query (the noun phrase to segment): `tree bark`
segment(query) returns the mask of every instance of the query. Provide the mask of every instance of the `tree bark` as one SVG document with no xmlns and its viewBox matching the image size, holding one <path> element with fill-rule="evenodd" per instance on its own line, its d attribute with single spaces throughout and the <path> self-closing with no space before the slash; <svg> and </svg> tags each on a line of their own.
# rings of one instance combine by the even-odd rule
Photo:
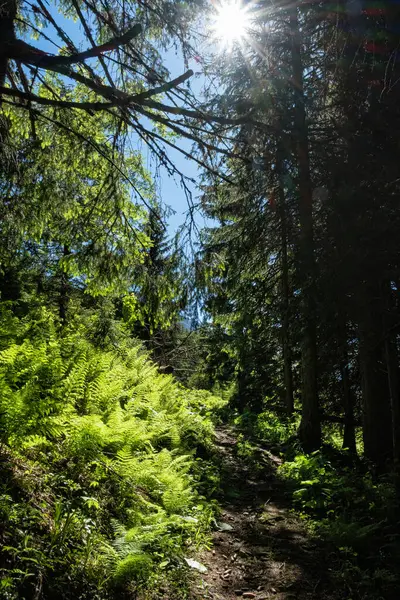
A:
<svg viewBox="0 0 400 600">
<path fill-rule="evenodd" d="M 278 191 L 278 205 L 280 224 L 280 241 L 281 263 L 282 323 L 282 349 L 284 373 L 283 373 L 286 409 L 289 416 L 293 415 L 294 407 L 293 377 L 292 364 L 292 355 L 290 339 L 290 298 L 289 275 L 288 259 L 287 236 L 287 216 L 283 178 L 283 165 L 284 155 L 282 150 L 281 141 L 278 142 L 276 161 L 276 167 Z"/>
<path fill-rule="evenodd" d="M 316 267 L 315 262 L 312 205 L 312 192 L 310 170 L 309 150 L 303 82 L 303 69 L 301 53 L 301 41 L 298 17 L 297 6 L 295 3 L 290 10 L 290 27 L 292 40 L 291 51 L 294 94 L 294 106 L 295 136 L 299 183 L 300 248 L 300 279 L 302 286 L 302 316 L 303 320 L 302 353 L 302 417 L 299 432 L 299 437 L 305 451 L 309 452 L 318 449 L 321 444 L 321 428 L 317 388 L 316 308 Z"/>
<path fill-rule="evenodd" d="M 380 286 L 365 286 L 363 291 L 364 304 L 359 326 L 360 355 L 360 364 L 363 402 L 363 426 L 364 454 L 366 458 L 374 464 L 379 472 L 384 471 L 392 457 L 393 451 L 392 425 L 388 381 L 384 361 L 384 343 L 382 333 L 382 307 Z"/>
<path fill-rule="evenodd" d="M 396 340 L 394 336 L 391 336 L 386 339 L 385 346 L 386 360 L 388 375 L 388 381 L 391 405 L 392 421 L 393 451 L 393 461 L 396 491 L 399 498 L 400 496 L 400 391 L 399 362 L 398 353 Z"/>
<path fill-rule="evenodd" d="M 15 40 L 15 28 L 14 24 L 17 10 L 16 0 L 2 0 L 0 7 L 0 86 L 4 86 L 7 73 L 9 49 Z"/>
<path fill-rule="evenodd" d="M 352 455 L 357 455 L 355 432 L 354 410 L 355 400 L 353 391 L 351 385 L 349 374 L 349 369 L 347 352 L 345 350 L 341 367 L 342 384 L 343 390 L 344 425 L 343 440 L 343 449 L 347 449 Z"/>
<path fill-rule="evenodd" d="M 399 361 L 397 342 L 397 331 L 398 327 L 393 326 L 394 317 L 393 306 L 393 295 L 390 282 L 385 282 L 384 288 L 385 304 L 385 352 L 391 408 L 392 424 L 393 456 L 395 483 L 396 491 L 399 498 L 400 496 L 400 384 Z"/>
</svg>

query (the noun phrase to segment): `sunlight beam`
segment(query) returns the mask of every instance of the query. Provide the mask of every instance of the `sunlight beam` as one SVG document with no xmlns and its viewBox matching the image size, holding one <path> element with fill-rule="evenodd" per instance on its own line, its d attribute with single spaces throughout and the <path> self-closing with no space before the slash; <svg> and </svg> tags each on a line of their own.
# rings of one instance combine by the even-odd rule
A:
<svg viewBox="0 0 400 600">
<path fill-rule="evenodd" d="M 247 7 L 239 0 L 227 0 L 216 4 L 216 11 L 212 27 L 213 39 L 224 49 L 231 50 L 235 44 L 240 43 L 246 38 L 250 25 L 250 15 Z"/>
</svg>

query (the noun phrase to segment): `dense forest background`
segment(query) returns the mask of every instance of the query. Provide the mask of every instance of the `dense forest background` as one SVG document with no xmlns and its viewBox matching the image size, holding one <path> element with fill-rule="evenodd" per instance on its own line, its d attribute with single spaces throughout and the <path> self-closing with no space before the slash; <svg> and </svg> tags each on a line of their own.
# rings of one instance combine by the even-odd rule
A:
<svg viewBox="0 0 400 600">
<path fill-rule="evenodd" d="M 215 441 L 215 425 L 224 421 L 236 429 L 238 453 L 259 474 L 259 444 L 281 457 L 277 476 L 286 483 L 291 504 L 312 535 L 329 545 L 334 586 L 342 598 L 398 598 L 400 463 L 400 280 L 399 67 L 400 11 L 397 3 L 351 2 L 239 2 L 79 0 L 5 0 L 0 8 L 0 463 L 1 598 L 192 598 L 187 570 L 203 566 L 189 557 L 210 543 L 210 531 L 218 525 L 224 489 Z M 160 172 L 175 179 L 188 201 L 187 221 L 175 236 L 168 230 L 169 207 L 159 192 Z M 182 58 L 185 71 L 171 79 L 166 56 L 172 47 Z M 186 158 L 199 168 L 196 182 L 184 172 Z M 243 23 L 239 31 L 229 19 L 234 12 Z M 198 213 L 209 225 L 199 230 Z"/>
</svg>

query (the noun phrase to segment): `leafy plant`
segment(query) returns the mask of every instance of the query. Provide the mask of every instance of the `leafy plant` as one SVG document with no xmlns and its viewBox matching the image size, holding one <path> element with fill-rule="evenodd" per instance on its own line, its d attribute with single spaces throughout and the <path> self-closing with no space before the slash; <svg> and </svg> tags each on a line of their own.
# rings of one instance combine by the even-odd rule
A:
<svg viewBox="0 0 400 600">
<path fill-rule="evenodd" d="M 78 318 L 60 336 L 52 312 L 42 307 L 21 318 L 3 308 L 4 319 L 0 323 L 3 348 L 0 354 L 1 423 L 2 451 L 8 467 L 2 474 L 3 487 L 0 497 L 3 555 L 1 566 L 4 577 L 3 589 L 8 598 L 33 597 L 42 585 L 45 594 L 63 593 L 64 598 L 89 597 L 106 598 L 114 586 L 143 585 L 157 577 L 157 570 L 169 571 L 178 567 L 188 547 L 205 544 L 215 508 L 201 497 L 198 490 L 203 474 L 195 455 L 197 448 L 212 448 L 213 436 L 211 412 L 225 402 L 209 392 L 187 390 L 170 376 L 161 375 L 138 345 L 122 334 L 112 347 L 99 347 L 91 341 L 91 316 Z"/>
</svg>

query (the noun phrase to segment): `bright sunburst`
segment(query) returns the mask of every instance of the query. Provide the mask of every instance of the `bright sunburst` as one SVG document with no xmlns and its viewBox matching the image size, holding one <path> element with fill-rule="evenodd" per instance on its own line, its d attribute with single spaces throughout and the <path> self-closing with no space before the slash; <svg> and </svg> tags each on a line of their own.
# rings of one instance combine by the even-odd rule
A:
<svg viewBox="0 0 400 600">
<path fill-rule="evenodd" d="M 212 29 L 214 39 L 225 48 L 231 49 L 236 43 L 240 43 L 246 36 L 250 25 L 250 17 L 248 9 L 244 6 L 240 0 L 226 0 L 216 4 L 216 12 Z"/>
</svg>

